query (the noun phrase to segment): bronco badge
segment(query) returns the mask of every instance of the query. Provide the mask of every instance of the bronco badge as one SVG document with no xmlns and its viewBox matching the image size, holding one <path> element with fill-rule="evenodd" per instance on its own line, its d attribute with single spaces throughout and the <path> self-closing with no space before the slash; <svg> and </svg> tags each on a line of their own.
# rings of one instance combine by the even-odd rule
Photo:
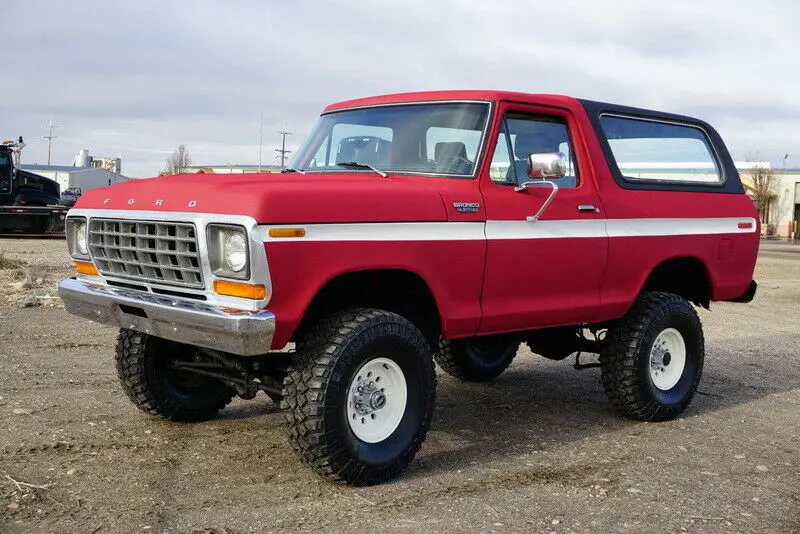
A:
<svg viewBox="0 0 800 534">
<path fill-rule="evenodd" d="M 463 213 L 477 213 L 480 208 L 480 204 L 471 202 L 454 202 L 453 206 L 458 212 Z"/>
</svg>

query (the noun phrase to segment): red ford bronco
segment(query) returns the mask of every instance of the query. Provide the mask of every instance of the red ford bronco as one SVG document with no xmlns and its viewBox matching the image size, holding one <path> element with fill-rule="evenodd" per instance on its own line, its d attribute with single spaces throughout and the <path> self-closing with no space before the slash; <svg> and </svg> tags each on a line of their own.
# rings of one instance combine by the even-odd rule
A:
<svg viewBox="0 0 800 534">
<path fill-rule="evenodd" d="M 576 353 L 598 353 L 603 386 L 612 406 L 631 418 L 654 421 L 674 419 L 686 408 L 698 387 L 704 360 L 704 336 L 695 306 L 708 308 L 712 301 L 749 302 L 757 291 L 753 276 L 759 240 L 759 221 L 720 136 L 709 124 L 688 117 L 559 96 L 489 91 L 448 91 L 381 96 L 330 105 L 283 174 L 172 176 L 133 181 L 85 193 L 67 216 L 67 238 L 77 275 L 60 283 L 60 293 L 70 313 L 120 328 L 116 350 L 116 367 L 125 392 L 140 410 L 174 421 L 201 421 L 212 417 L 236 396 L 250 400 L 261 390 L 281 404 L 291 444 L 307 464 L 329 479 L 356 484 L 376 483 L 394 477 L 411 462 L 427 434 L 435 403 L 435 362 L 447 373 L 469 382 L 490 380 L 506 370 L 523 342 L 542 357 L 559 360 Z"/>
</svg>

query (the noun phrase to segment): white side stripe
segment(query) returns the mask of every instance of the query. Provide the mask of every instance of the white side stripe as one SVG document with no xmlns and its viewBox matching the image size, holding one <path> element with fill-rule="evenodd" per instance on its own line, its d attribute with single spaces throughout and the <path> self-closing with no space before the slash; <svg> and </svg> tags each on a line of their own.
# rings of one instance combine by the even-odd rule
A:
<svg viewBox="0 0 800 534">
<path fill-rule="evenodd" d="M 608 237 L 657 236 L 680 235 L 700 235 L 723 234 L 755 233 L 757 224 L 754 218 L 671 218 L 669 219 L 608 219 L 607 224 Z M 747 227 L 739 228 L 740 223 Z"/>
<path fill-rule="evenodd" d="M 601 238 L 606 237 L 606 219 L 586 219 L 581 220 L 537 221 L 533 222 L 523 221 L 486 221 L 486 233 L 487 239 L 494 240 L 523 239 L 583 238 Z"/>
<path fill-rule="evenodd" d="M 272 242 L 305 241 L 450 241 L 485 240 L 484 222 L 419 222 L 409 223 L 400 222 L 398 223 L 364 223 L 330 224 L 290 225 L 258 226 L 257 230 L 264 233 L 260 236 L 256 234 L 256 238 L 263 237 L 263 241 Z M 269 237 L 268 232 L 270 228 L 303 228 L 306 232 L 305 237 L 293 238 L 277 238 Z"/>
<path fill-rule="evenodd" d="M 312 241 L 450 241 L 485 240 L 626 237 L 689 235 L 706 235 L 752 233 L 756 232 L 756 221 L 752 218 L 707 218 L 641 219 L 584 219 L 549 221 L 521 221 L 453 222 L 385 223 L 318 224 L 302 225 L 259 225 L 254 238 L 269 242 Z M 268 235 L 269 228 L 303 228 L 306 232 L 305 237 L 285 238 L 273 238 Z"/>
</svg>

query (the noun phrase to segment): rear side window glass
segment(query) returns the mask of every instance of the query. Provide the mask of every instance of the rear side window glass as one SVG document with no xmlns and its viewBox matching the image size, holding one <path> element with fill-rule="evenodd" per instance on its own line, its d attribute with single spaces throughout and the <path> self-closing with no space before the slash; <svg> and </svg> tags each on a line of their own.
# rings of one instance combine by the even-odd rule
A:
<svg viewBox="0 0 800 534">
<path fill-rule="evenodd" d="M 637 182 L 665 182 L 710 185 L 719 185 L 725 180 L 707 135 L 703 130 L 695 126 L 608 115 L 601 115 L 600 121 L 620 173 L 627 180 Z"/>
</svg>

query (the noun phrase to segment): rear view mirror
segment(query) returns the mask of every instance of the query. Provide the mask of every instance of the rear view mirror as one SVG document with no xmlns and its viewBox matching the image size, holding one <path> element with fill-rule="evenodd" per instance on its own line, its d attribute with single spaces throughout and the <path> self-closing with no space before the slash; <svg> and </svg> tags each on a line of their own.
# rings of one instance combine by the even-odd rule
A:
<svg viewBox="0 0 800 534">
<path fill-rule="evenodd" d="M 549 178 L 560 178 L 565 176 L 566 172 L 566 155 L 561 152 L 556 152 L 552 153 L 533 153 L 528 156 L 528 176 L 532 178 L 546 179 Z"/>
</svg>

